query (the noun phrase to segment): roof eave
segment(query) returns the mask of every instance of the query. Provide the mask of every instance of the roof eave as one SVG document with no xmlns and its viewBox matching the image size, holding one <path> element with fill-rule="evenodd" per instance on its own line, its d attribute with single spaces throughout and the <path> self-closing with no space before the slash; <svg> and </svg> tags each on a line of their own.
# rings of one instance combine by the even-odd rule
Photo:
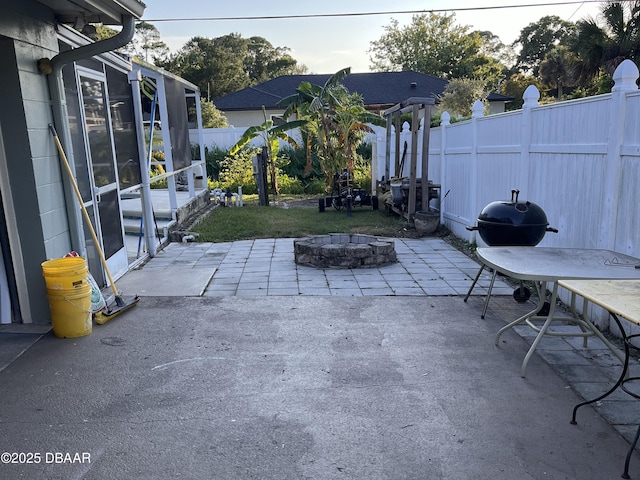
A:
<svg viewBox="0 0 640 480">
<path fill-rule="evenodd" d="M 140 0 L 40 0 L 38 1 L 53 10 L 59 23 L 74 24 L 80 20 L 85 23 L 101 23 L 107 25 L 121 25 L 123 17 L 133 17 L 140 20 L 144 12 L 146 5 Z"/>
</svg>

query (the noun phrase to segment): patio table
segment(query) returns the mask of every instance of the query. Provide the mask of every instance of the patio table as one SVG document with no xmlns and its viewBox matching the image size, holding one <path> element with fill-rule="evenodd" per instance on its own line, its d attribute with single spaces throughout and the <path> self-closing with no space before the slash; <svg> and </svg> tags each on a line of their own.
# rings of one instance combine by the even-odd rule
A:
<svg viewBox="0 0 640 480">
<path fill-rule="evenodd" d="M 571 423 L 576 424 L 576 418 L 577 410 L 581 407 L 602 400 L 619 388 L 635 398 L 640 398 L 640 394 L 626 387 L 626 383 L 639 381 L 640 377 L 627 377 L 630 351 L 632 338 L 640 337 L 640 333 L 628 336 L 620 319 L 621 317 L 632 324 L 640 325 L 640 281 L 636 280 L 560 280 L 557 284 L 572 293 L 571 308 L 575 312 L 575 300 L 576 294 L 584 299 L 583 312 L 585 311 L 587 303 L 590 302 L 607 310 L 618 326 L 622 338 L 624 342 L 624 357 L 623 368 L 619 378 L 613 387 L 603 394 L 594 399 L 583 402 L 574 407 Z M 640 436 L 640 425 L 627 454 L 622 478 L 630 478 L 628 473 L 630 459 Z"/>
<path fill-rule="evenodd" d="M 495 339 L 496 346 L 502 334 L 520 324 L 525 324 L 532 328 L 537 334 L 523 361 L 520 374 L 525 378 L 527 364 L 544 336 L 583 337 L 586 347 L 588 337 L 596 336 L 623 362 L 623 357 L 617 350 L 590 321 L 579 318 L 575 315 L 561 317 L 556 315 L 556 308 L 558 288 L 558 282 L 562 280 L 640 279 L 640 269 L 635 267 L 640 264 L 640 259 L 604 249 L 596 249 L 509 246 L 478 248 L 476 252 L 479 259 L 484 265 L 514 279 L 534 282 L 538 293 L 539 302 L 533 310 L 516 319 L 499 330 Z M 550 329 L 553 321 L 564 321 L 579 326 L 579 331 L 570 332 Z M 539 314 L 545 305 L 547 286 L 552 283 L 548 314 L 544 315 Z"/>
</svg>

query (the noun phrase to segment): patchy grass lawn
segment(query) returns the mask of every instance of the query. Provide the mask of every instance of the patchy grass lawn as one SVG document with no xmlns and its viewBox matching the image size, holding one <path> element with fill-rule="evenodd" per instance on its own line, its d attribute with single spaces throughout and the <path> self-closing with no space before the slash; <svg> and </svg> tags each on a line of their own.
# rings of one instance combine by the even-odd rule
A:
<svg viewBox="0 0 640 480">
<path fill-rule="evenodd" d="M 244 207 L 217 207 L 199 220 L 190 230 L 198 235 L 197 242 L 224 242 L 247 239 L 270 238 L 295 238 L 311 235 L 334 233 L 357 233 L 388 237 L 417 237 L 415 229 L 408 227 L 406 220 L 395 214 L 389 214 L 383 209 L 374 211 L 369 207 L 355 207 L 350 217 L 344 209 L 339 211 L 328 206 L 323 213 L 319 212 L 317 198 L 286 198 L 278 197 L 278 202 L 270 202 L 270 207 L 258 206 L 254 199 L 247 198 Z"/>
</svg>

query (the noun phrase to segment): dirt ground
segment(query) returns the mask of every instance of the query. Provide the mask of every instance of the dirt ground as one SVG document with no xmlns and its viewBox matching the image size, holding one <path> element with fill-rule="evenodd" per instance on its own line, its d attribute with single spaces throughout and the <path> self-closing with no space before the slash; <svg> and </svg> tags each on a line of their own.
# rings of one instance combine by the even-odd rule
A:
<svg viewBox="0 0 640 480">
<path fill-rule="evenodd" d="M 288 199 L 283 199 L 281 200 L 277 199 L 272 201 L 272 204 L 277 207 L 286 208 L 318 208 L 318 203 L 319 197 L 312 197 L 314 198 L 298 199 L 294 200 Z"/>
</svg>

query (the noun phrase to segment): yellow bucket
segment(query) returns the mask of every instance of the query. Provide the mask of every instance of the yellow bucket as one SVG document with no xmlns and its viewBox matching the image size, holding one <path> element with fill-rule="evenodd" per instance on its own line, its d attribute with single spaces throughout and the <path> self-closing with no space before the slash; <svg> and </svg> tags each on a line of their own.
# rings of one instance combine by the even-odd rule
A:
<svg viewBox="0 0 640 480">
<path fill-rule="evenodd" d="M 54 336 L 61 338 L 74 338 L 84 336 L 90 334 L 92 330 L 91 295 L 91 286 L 87 281 L 84 286 L 77 288 L 63 290 L 55 289 L 48 289 L 47 294 L 49 303 Z"/>
<path fill-rule="evenodd" d="M 48 290 L 70 290 L 83 287 L 88 284 L 87 280 L 88 268 L 86 260 L 81 257 L 64 257 L 46 261 L 41 264 L 43 274 L 46 284 Z"/>
</svg>

